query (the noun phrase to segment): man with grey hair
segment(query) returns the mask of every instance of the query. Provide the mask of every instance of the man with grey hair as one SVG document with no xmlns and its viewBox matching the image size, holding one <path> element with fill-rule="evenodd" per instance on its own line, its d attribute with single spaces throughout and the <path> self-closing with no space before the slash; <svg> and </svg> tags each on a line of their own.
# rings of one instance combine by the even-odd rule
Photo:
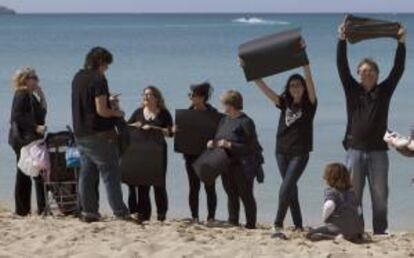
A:
<svg viewBox="0 0 414 258">
<path fill-rule="evenodd" d="M 402 27 L 398 34 L 398 46 L 393 67 L 387 78 L 383 82 L 378 83 L 379 70 L 378 65 L 371 59 L 363 59 L 358 67 L 359 80 L 355 79 L 351 74 L 347 58 L 347 47 L 345 29 L 343 24 L 339 28 L 339 38 L 337 50 L 337 66 L 346 98 L 347 114 L 348 118 L 345 138 L 343 142 L 344 146 L 347 151 L 347 165 L 352 174 L 352 184 L 360 204 L 362 204 L 363 194 L 366 178 L 368 179 L 371 194 L 373 213 L 373 226 L 374 234 L 385 234 L 388 226 L 387 218 L 388 196 L 388 177 L 389 163 L 387 151 L 387 144 L 382 140 L 387 128 L 390 102 L 394 91 L 404 71 L 406 54 L 405 41 L 405 31 Z"/>
</svg>

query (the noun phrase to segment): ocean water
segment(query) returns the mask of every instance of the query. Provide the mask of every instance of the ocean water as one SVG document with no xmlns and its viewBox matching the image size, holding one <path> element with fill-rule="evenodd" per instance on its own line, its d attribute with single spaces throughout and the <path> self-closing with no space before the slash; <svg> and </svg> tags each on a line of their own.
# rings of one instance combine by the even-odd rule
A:
<svg viewBox="0 0 414 258">
<path fill-rule="evenodd" d="M 242 14 L 182 14 L 84 15 L 32 15 L 0 16 L 0 202 L 13 206 L 13 193 L 15 177 L 15 157 L 7 142 L 8 123 L 13 92 L 11 77 L 14 71 L 23 65 L 34 66 L 38 72 L 49 102 L 48 125 L 51 131 L 61 130 L 71 122 L 70 101 L 70 86 L 72 77 L 82 65 L 84 56 L 91 47 L 98 45 L 106 47 L 113 52 L 115 59 L 107 76 L 113 93 L 121 93 L 122 106 L 128 115 L 139 105 L 141 89 L 150 84 L 157 85 L 164 93 L 169 110 L 188 107 L 187 91 L 190 84 L 209 80 L 215 87 L 212 103 L 218 106 L 218 97 L 224 91 L 231 88 L 240 90 L 245 97 L 245 112 L 255 120 L 260 139 L 264 147 L 266 180 L 264 184 L 255 186 L 258 208 L 258 218 L 260 222 L 272 222 L 276 212 L 278 200 L 278 191 L 281 181 L 274 156 L 276 128 L 279 112 L 254 86 L 245 82 L 241 69 L 237 66 L 237 49 L 239 44 L 259 36 L 301 26 L 304 35 L 318 93 L 319 105 L 315 121 L 314 138 L 315 145 L 307 168 L 299 183 L 299 193 L 305 225 L 316 225 L 320 223 L 321 206 L 323 199 L 324 182 L 321 178 L 324 166 L 331 161 L 344 161 L 345 155 L 341 142 L 345 128 L 346 118 L 344 97 L 336 70 L 336 28 L 343 18 L 341 14 L 265 14 L 252 15 L 253 19 L 249 22 L 244 19 Z M 389 208 L 390 228 L 399 230 L 414 229 L 414 223 L 411 218 L 414 213 L 414 188 L 411 184 L 411 179 L 414 175 L 414 160 L 404 158 L 390 150 L 391 167 L 389 177 L 390 193 Z M 389 127 L 407 135 L 413 122 L 414 98 L 414 59 L 410 50 L 412 45 L 410 29 L 414 27 L 414 15 L 383 14 L 377 17 L 401 21 L 408 29 L 408 56 L 406 70 L 392 101 L 389 119 Z M 182 156 L 173 152 L 171 139 L 169 145 L 169 161 L 167 182 L 170 205 L 169 217 L 190 217 L 187 201 L 188 185 Z M 367 56 L 375 58 L 381 66 L 381 79 L 386 76 L 391 67 L 396 47 L 395 40 L 382 39 L 349 46 L 350 63 L 353 68 L 361 58 Z M 266 79 L 272 87 L 280 93 L 288 76 L 297 70 Z M 217 186 L 219 194 L 218 219 L 226 219 L 226 199 L 220 182 Z M 370 199 L 366 188 L 365 197 L 366 224 L 371 227 Z M 206 213 L 205 197 L 202 189 L 201 193 L 200 212 L 203 219 Z M 101 199 L 102 209 L 108 210 L 105 195 Z M 287 215 L 288 225 L 291 218 Z"/>
</svg>

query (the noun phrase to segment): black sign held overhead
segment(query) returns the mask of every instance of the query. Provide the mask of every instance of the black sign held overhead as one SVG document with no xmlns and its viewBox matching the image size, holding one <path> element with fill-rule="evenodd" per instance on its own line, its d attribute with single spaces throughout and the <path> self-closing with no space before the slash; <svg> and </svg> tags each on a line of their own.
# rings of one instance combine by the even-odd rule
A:
<svg viewBox="0 0 414 258">
<path fill-rule="evenodd" d="M 302 45 L 302 39 L 299 28 L 295 30 L 287 31 L 280 33 L 270 35 L 250 41 L 239 46 L 239 57 L 242 63 L 242 67 L 244 71 L 247 81 L 251 81 L 280 73 L 289 70 L 305 65 L 309 63 L 306 52 Z"/>
<path fill-rule="evenodd" d="M 370 18 L 360 17 L 355 16 L 351 15 L 347 15 L 344 22 L 345 28 L 345 34 L 349 42 L 353 44 L 365 40 L 385 37 L 398 39 L 398 33 L 402 25 L 399 22 L 382 20 Z"/>
<path fill-rule="evenodd" d="M 130 139 L 130 144 L 123 154 L 120 162 L 122 181 L 127 184 L 135 186 L 142 185 L 151 185 L 162 186 L 165 184 L 166 152 L 165 143 L 161 133 L 158 135 L 153 132 L 149 132 L 130 127 L 129 129 Z"/>
<path fill-rule="evenodd" d="M 207 141 L 214 138 L 218 125 L 223 115 L 216 112 L 190 110 L 186 109 L 184 110 L 176 110 L 175 122 L 178 129 L 174 138 L 174 148 L 176 152 L 191 155 L 200 155 L 206 148 Z"/>
</svg>

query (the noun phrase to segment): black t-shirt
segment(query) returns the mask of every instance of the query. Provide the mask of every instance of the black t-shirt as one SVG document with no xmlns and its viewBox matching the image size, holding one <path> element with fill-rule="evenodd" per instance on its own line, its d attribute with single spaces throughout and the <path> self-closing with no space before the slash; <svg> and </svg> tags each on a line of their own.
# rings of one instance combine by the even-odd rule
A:
<svg viewBox="0 0 414 258">
<path fill-rule="evenodd" d="M 288 107 L 285 99 L 281 97 L 279 106 L 277 106 L 281 111 L 276 140 L 277 141 L 276 148 L 276 152 L 278 153 L 294 155 L 300 155 L 309 153 L 313 148 L 313 122 L 317 107 L 317 100 L 315 103 L 305 102 L 304 106 L 297 108 Z"/>
<path fill-rule="evenodd" d="M 74 132 L 76 136 L 80 137 L 85 136 L 92 135 L 97 133 L 114 129 L 115 119 L 111 118 L 100 117 L 96 110 L 95 98 L 101 96 L 107 96 L 108 100 L 108 107 L 109 105 L 109 97 L 110 95 L 107 81 L 105 77 L 92 70 L 80 70 L 75 76 L 72 82 L 72 112 Z"/>
<path fill-rule="evenodd" d="M 388 114 L 391 98 L 403 74 L 405 66 L 406 51 L 405 44 L 399 43 L 396 53 L 392 70 L 386 79 L 374 87 L 371 91 L 367 92 L 359 82 L 355 80 L 350 71 L 347 56 L 347 46 L 345 40 L 339 40 L 337 50 L 337 62 L 338 70 L 346 98 L 347 110 L 347 116 L 348 118 L 346 132 L 343 143 L 345 148 L 351 148 L 361 150 L 387 150 L 387 144 L 383 141 L 383 137 L 387 129 L 388 119 Z"/>
</svg>

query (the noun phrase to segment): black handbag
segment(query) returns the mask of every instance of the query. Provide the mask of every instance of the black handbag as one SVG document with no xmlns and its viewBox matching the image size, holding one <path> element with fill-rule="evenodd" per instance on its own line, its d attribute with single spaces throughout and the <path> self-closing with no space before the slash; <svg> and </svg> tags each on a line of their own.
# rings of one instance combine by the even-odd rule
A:
<svg viewBox="0 0 414 258">
<path fill-rule="evenodd" d="M 231 162 L 230 158 L 225 150 L 221 148 L 216 148 L 212 149 L 208 149 L 203 152 L 200 156 L 192 165 L 194 170 L 202 182 L 208 185 L 212 185 L 220 174 L 225 173 L 228 171 Z"/>
</svg>

